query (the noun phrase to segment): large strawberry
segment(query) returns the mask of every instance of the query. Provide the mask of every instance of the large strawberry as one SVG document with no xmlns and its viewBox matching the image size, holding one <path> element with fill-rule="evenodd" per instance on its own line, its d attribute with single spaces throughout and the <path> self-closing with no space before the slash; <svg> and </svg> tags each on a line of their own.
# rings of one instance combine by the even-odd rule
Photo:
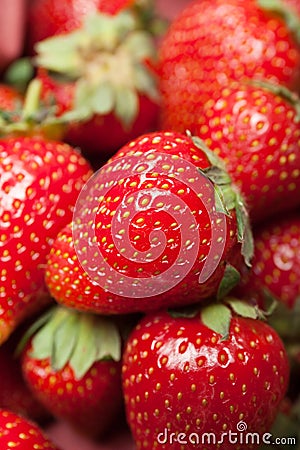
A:
<svg viewBox="0 0 300 450">
<path fill-rule="evenodd" d="M 227 85 L 232 80 L 255 78 L 272 80 L 299 91 L 300 65 L 299 24 L 300 13 L 299 2 L 279 0 L 275 1 L 252 0 L 248 1 L 234 0 L 197 0 L 190 3 L 173 22 L 161 44 L 160 52 L 161 86 L 163 109 L 163 128 L 188 129 L 195 122 L 200 114 L 199 106 L 209 99 L 213 92 Z"/>
<path fill-rule="evenodd" d="M 47 105 L 56 105 L 57 114 L 67 125 L 65 140 L 73 145 L 80 146 L 84 154 L 100 156 L 104 159 L 132 138 L 152 129 L 156 124 L 158 112 L 158 94 L 156 84 L 156 76 L 152 68 L 156 55 L 156 48 L 153 36 L 142 26 L 134 13 L 130 10 L 123 10 L 115 15 L 99 13 L 87 17 L 81 28 L 62 36 L 53 37 L 40 42 L 37 46 L 38 55 L 36 60 L 39 67 L 52 71 L 50 79 L 44 74 L 38 78 L 44 83 L 43 99 Z"/>
<path fill-rule="evenodd" d="M 253 222 L 261 221 L 270 215 L 292 209 L 300 204 L 300 198 L 297 194 L 300 188 L 300 131 L 299 127 L 300 113 L 300 106 L 299 97 L 283 87 L 265 82 L 259 83 L 252 82 L 244 84 L 236 83 L 212 94 L 210 99 L 201 107 L 201 112 L 189 126 L 190 131 L 202 138 L 211 149 L 215 152 L 225 161 L 228 172 L 243 194 Z"/>
<path fill-rule="evenodd" d="M 242 200 L 223 168 L 214 163 L 215 156 L 196 138 L 172 132 L 159 132 L 144 135 L 124 146 L 111 161 L 101 168 L 89 181 L 78 198 L 72 226 L 68 225 L 58 236 L 51 249 L 46 270 L 46 280 L 50 293 L 58 302 L 75 308 L 103 313 L 122 313 L 151 310 L 169 305 L 193 303 L 216 294 L 221 296 L 237 282 L 243 254 L 248 265 L 251 258 L 251 232 Z"/>
<path fill-rule="evenodd" d="M 56 417 L 60 418 L 72 424 L 78 430 L 94 437 L 98 437 L 104 434 L 113 423 L 113 420 L 118 420 L 122 408 L 121 371 L 121 342 L 120 333 L 116 324 L 107 318 L 97 317 L 57 307 L 50 315 L 46 314 L 44 323 L 40 329 L 34 333 L 22 353 L 22 367 L 25 380 L 36 398 Z"/>
<path fill-rule="evenodd" d="M 2 449 L 21 448 L 28 450 L 60 450 L 54 443 L 50 441 L 44 433 L 35 423 L 30 421 L 22 416 L 5 409 L 0 409 L 0 445 Z"/>
<path fill-rule="evenodd" d="M 211 304 L 191 316 L 172 315 L 168 312 L 153 313 L 145 316 L 132 332 L 127 342 L 123 360 L 123 387 L 128 421 L 138 449 L 171 448 L 175 450 L 201 448 L 208 450 L 214 450 L 219 447 L 225 450 L 250 449 L 258 448 L 264 434 L 268 432 L 277 414 L 278 406 L 286 391 L 289 375 L 288 361 L 283 344 L 275 331 L 267 323 L 256 319 L 252 309 L 235 299 L 228 299 L 230 307 L 226 304 Z M 240 316 L 237 312 L 242 313 L 245 317 Z"/>
<path fill-rule="evenodd" d="M 49 301 L 49 296 L 44 283 L 44 266 L 48 252 L 59 230 L 72 219 L 73 208 L 80 190 L 91 174 L 90 167 L 86 161 L 76 150 L 61 142 L 51 141 L 41 137 L 10 137 L 0 139 L 0 255 L 0 300 L 1 304 L 0 315 L 0 342 L 4 341 L 20 321 Z"/>
</svg>

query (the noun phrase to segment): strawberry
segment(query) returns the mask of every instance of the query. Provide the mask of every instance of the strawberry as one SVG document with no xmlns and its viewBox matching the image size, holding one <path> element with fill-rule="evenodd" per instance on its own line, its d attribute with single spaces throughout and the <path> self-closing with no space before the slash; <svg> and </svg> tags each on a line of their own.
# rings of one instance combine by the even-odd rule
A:
<svg viewBox="0 0 300 450">
<path fill-rule="evenodd" d="M 173 22 L 161 43 L 159 54 L 160 66 L 160 88 L 162 96 L 163 114 L 163 128 L 171 128 L 181 131 L 188 129 L 194 124 L 201 113 L 199 107 L 208 100 L 214 92 L 234 81 L 254 78 L 271 80 L 279 83 L 293 90 L 299 91 L 300 67 L 300 58 L 299 29 L 300 13 L 299 2 L 282 0 L 274 1 L 252 0 L 248 1 L 234 0 L 195 0 L 186 6 Z"/>
<path fill-rule="evenodd" d="M 49 303 L 49 296 L 44 283 L 44 267 L 49 250 L 59 230 L 72 219 L 73 208 L 80 190 L 91 174 L 90 166 L 82 156 L 74 149 L 64 143 L 48 140 L 42 137 L 9 137 L 0 139 L 0 222 L 1 226 L 0 239 L 0 300 L 1 304 L 0 315 L 0 342 L 4 342 L 16 326 L 26 317 Z"/>
<path fill-rule="evenodd" d="M 37 56 L 36 60 L 38 67 L 51 71 L 49 75 L 43 70 L 39 78 L 43 85 L 42 99 L 47 106 L 56 105 L 56 115 L 67 125 L 65 137 L 66 142 L 80 147 L 85 155 L 105 159 L 130 140 L 155 127 L 159 108 L 156 75 L 152 67 L 156 57 L 156 46 L 153 36 L 143 27 L 135 14 L 130 10 L 125 9 L 114 15 L 99 13 L 87 17 L 81 28 L 62 36 L 55 36 L 40 42 L 37 46 Z"/>
<path fill-rule="evenodd" d="M 9 449 L 17 447 L 29 450 L 43 449 L 52 450 L 61 450 L 55 444 L 48 439 L 44 433 L 38 426 L 38 425 L 22 416 L 5 409 L 0 409 L 0 444 L 3 449 Z"/>
<path fill-rule="evenodd" d="M 21 355 L 24 378 L 36 398 L 56 417 L 61 418 L 69 423 L 78 430 L 94 437 L 99 437 L 105 433 L 120 413 L 122 405 L 121 376 L 121 339 L 116 324 L 107 318 L 79 313 L 56 306 L 50 315 L 46 313 L 45 320 L 42 326 L 28 341 Z"/>
<path fill-rule="evenodd" d="M 138 449 L 171 448 L 175 450 L 201 448 L 213 450 L 219 447 L 225 450 L 258 448 L 264 433 L 268 432 L 276 416 L 280 402 L 286 391 L 289 375 L 288 359 L 282 342 L 276 332 L 266 322 L 255 319 L 255 310 L 238 300 L 230 298 L 223 304 L 212 303 L 196 313 L 184 317 L 182 312 L 173 315 L 165 311 L 149 314 L 144 317 L 132 332 L 126 344 L 123 360 L 123 386 L 127 419 Z M 240 316 L 237 311 L 242 312 L 245 317 Z M 247 442 L 245 433 L 249 433 Z"/>
<path fill-rule="evenodd" d="M 199 136 L 215 152 L 225 161 L 226 167 L 233 180 L 243 194 L 253 223 L 259 222 L 276 213 L 294 209 L 300 202 L 299 196 L 295 195 L 300 188 L 300 131 L 299 127 L 300 113 L 300 105 L 299 98 L 288 90 L 282 87 L 268 83 L 254 83 L 244 84 L 237 83 L 221 90 L 203 105 L 202 112 L 190 126 L 191 132 Z"/>
<path fill-rule="evenodd" d="M 297 212 L 293 212 L 288 215 L 281 217 L 276 217 L 276 220 L 270 220 L 264 223 L 259 227 L 255 229 L 254 236 L 254 255 L 251 268 L 244 276 L 238 288 L 242 292 L 250 299 L 258 303 L 263 304 L 266 296 L 271 297 L 271 296 L 291 309 L 295 307 L 298 299 L 300 299 L 300 216 Z"/>
<path fill-rule="evenodd" d="M 285 339 L 300 339 L 299 326 L 300 286 L 300 214 L 296 211 L 285 216 L 275 218 L 277 220 L 269 220 L 256 229 L 254 235 L 254 255 L 251 269 L 243 275 L 240 283 L 236 288 L 239 295 L 257 304 L 264 305 L 272 300 L 277 301 L 277 308 L 270 318 L 272 325 L 280 334 Z"/>
<path fill-rule="evenodd" d="M 101 168 L 89 181 L 78 198 L 72 224 L 67 225 L 59 234 L 51 249 L 46 270 L 46 282 L 50 293 L 56 301 L 67 306 L 98 313 L 127 313 L 152 310 L 165 306 L 197 302 L 215 294 L 221 297 L 237 282 L 243 254 L 246 264 L 250 264 L 252 250 L 251 232 L 241 198 L 232 185 L 229 176 L 217 164 L 222 162 L 209 160 L 215 156 L 196 138 L 172 132 L 158 132 L 143 135 L 123 147 L 110 162 Z"/>
</svg>

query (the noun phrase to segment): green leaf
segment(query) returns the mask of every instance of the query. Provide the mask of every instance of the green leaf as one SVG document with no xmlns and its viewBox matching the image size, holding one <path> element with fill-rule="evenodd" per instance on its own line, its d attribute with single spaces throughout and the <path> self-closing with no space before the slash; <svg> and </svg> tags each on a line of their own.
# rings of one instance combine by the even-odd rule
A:
<svg viewBox="0 0 300 450">
<path fill-rule="evenodd" d="M 95 89 L 94 94 L 92 100 L 92 108 L 93 112 L 101 115 L 105 115 L 111 112 L 113 109 L 115 101 L 114 90 L 109 82 L 104 82 Z"/>
<path fill-rule="evenodd" d="M 72 356 L 78 337 L 78 330 L 76 326 L 76 322 L 78 321 L 78 315 L 75 311 L 73 314 L 71 312 L 66 318 L 62 326 L 57 329 L 53 337 L 53 349 L 51 361 L 52 366 L 55 370 L 59 370 L 63 369 Z"/>
<path fill-rule="evenodd" d="M 256 306 L 239 299 L 232 297 L 226 298 L 226 302 L 232 309 L 237 315 L 247 318 L 257 319 L 258 317 L 257 307 Z"/>
<path fill-rule="evenodd" d="M 216 303 L 205 306 L 201 312 L 201 317 L 203 324 L 207 326 L 210 329 L 221 335 L 221 339 L 224 340 L 228 339 L 231 319 L 231 312 L 229 308 L 225 305 L 220 303 L 215 304 Z"/>
<path fill-rule="evenodd" d="M 241 249 L 242 254 L 244 258 L 245 262 L 248 267 L 251 267 L 251 261 L 253 257 L 254 253 L 254 240 L 249 215 L 244 203 L 242 196 L 237 192 L 236 195 L 236 212 L 238 232 L 238 241 L 242 244 Z"/>
<path fill-rule="evenodd" d="M 34 76 L 34 70 L 32 62 L 29 57 L 23 57 L 16 60 L 11 64 L 9 66 L 4 75 L 4 81 L 9 84 L 13 86 L 19 90 L 24 92 L 29 82 Z"/>
<path fill-rule="evenodd" d="M 115 113 L 117 117 L 118 117 L 125 128 L 129 128 L 132 124 L 137 116 L 139 109 L 139 102 L 137 93 L 133 89 L 123 86 L 125 87 L 120 87 L 116 88 L 116 102 Z"/>
<path fill-rule="evenodd" d="M 79 30 L 62 36 L 57 36 L 51 37 L 39 42 L 36 46 L 37 55 L 34 62 L 39 66 L 55 72 L 67 75 L 74 79 L 80 76 L 84 68 L 78 50 L 84 43 L 86 39 L 83 33 Z"/>
<path fill-rule="evenodd" d="M 155 80 L 153 76 L 145 66 L 138 64 L 134 65 L 134 85 L 139 92 L 145 94 L 154 101 L 159 102 L 160 97 Z"/>
<path fill-rule="evenodd" d="M 69 362 L 70 367 L 73 369 L 75 378 L 78 380 L 82 378 L 92 366 L 96 360 L 97 354 L 97 346 L 96 348 L 92 332 L 93 328 L 91 325 L 92 318 L 90 315 L 82 314 L 81 313 L 80 318 L 78 325 L 78 336 L 77 341 Z"/>
<path fill-rule="evenodd" d="M 48 310 L 37 319 L 26 331 L 19 342 L 16 348 L 15 353 L 16 356 L 19 356 L 32 336 L 49 321 L 53 314 L 56 309 L 57 308 L 50 308 L 52 309 Z"/>
<path fill-rule="evenodd" d="M 97 350 L 96 360 L 108 359 L 112 359 L 115 361 L 120 361 L 121 357 L 121 343 L 120 334 L 115 324 L 111 321 L 104 318 L 97 318 L 96 324 L 94 332 L 94 336 Z"/>
<path fill-rule="evenodd" d="M 156 57 L 156 48 L 154 44 L 153 38 L 145 31 L 139 30 L 131 33 L 128 37 L 124 43 L 122 47 L 125 47 L 133 56 L 134 60 L 138 61 L 142 61 L 146 59 L 151 58 L 151 59 Z"/>
<path fill-rule="evenodd" d="M 190 132 L 187 129 L 186 133 L 192 140 L 195 146 L 197 147 L 204 152 L 208 159 L 211 164 L 212 165 L 226 171 L 226 166 L 223 160 L 214 152 L 208 147 L 202 139 L 197 136 L 192 136 Z"/>
<path fill-rule="evenodd" d="M 32 349 L 31 356 L 34 358 L 39 360 L 47 358 L 52 358 L 53 350 L 53 337 L 59 327 L 63 325 L 67 312 L 64 308 L 56 308 L 49 320 L 32 338 Z"/>
<path fill-rule="evenodd" d="M 222 279 L 220 283 L 218 288 L 217 299 L 219 300 L 225 297 L 239 282 L 241 277 L 239 271 L 233 266 L 229 264 L 226 264 L 225 271 Z"/>
</svg>

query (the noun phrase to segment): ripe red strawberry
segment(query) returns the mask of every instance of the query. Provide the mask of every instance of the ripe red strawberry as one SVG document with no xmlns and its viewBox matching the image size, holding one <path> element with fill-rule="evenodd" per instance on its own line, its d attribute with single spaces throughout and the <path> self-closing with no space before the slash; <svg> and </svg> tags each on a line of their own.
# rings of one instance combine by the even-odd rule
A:
<svg viewBox="0 0 300 450">
<path fill-rule="evenodd" d="M 54 416 L 68 422 L 78 430 L 96 438 L 103 435 L 118 417 L 122 408 L 121 371 L 121 339 L 116 324 L 109 319 L 76 312 L 57 307 L 53 314 L 33 336 L 27 344 L 21 356 L 23 373 L 28 386 L 36 397 Z"/>
<path fill-rule="evenodd" d="M 240 283 L 237 287 L 238 294 L 257 304 L 265 305 L 272 299 L 278 302 L 275 312 L 270 317 L 272 325 L 284 339 L 299 342 L 300 334 L 300 318 L 299 314 L 300 298 L 300 215 L 297 211 L 281 217 L 276 217 L 276 220 L 269 220 L 255 230 L 254 239 L 255 248 L 252 268 L 243 275 Z"/>
<path fill-rule="evenodd" d="M 20 448 L 28 450 L 37 450 L 35 449 L 44 450 L 60 450 L 57 446 L 47 438 L 43 431 L 33 422 L 32 422 L 27 419 L 8 410 L 2 409 L 0 411 L 0 445 L 2 449 Z"/>
<path fill-rule="evenodd" d="M 130 10 L 123 10 L 117 14 L 111 15 L 100 13 L 88 16 L 81 28 L 67 34 L 50 38 L 40 42 L 37 46 L 38 55 L 36 59 L 38 66 L 51 71 L 51 78 L 44 73 L 39 78 L 43 84 L 43 101 L 48 105 L 56 105 L 56 113 L 62 121 L 67 121 L 65 141 L 81 148 L 84 154 L 96 156 L 105 159 L 134 137 L 153 129 L 156 124 L 159 107 L 156 76 L 152 68 L 156 55 L 156 46 L 153 36 L 142 26 L 134 13 Z"/>
<path fill-rule="evenodd" d="M 143 135 L 122 148 L 110 162 L 101 168 L 85 187 L 78 199 L 73 221 L 73 234 L 71 223 L 59 234 L 51 249 L 46 270 L 46 282 L 51 294 L 58 302 L 68 306 L 100 313 L 123 313 L 152 310 L 166 306 L 193 303 L 216 294 L 221 296 L 235 284 L 242 261 L 241 252 L 249 265 L 251 257 L 251 231 L 247 225 L 247 214 L 242 205 L 242 200 L 232 185 L 229 176 L 209 158 L 214 155 L 195 138 L 172 132 L 160 132 Z"/>
<path fill-rule="evenodd" d="M 123 386 L 127 418 L 138 449 L 171 448 L 175 450 L 201 448 L 208 450 L 215 450 L 220 445 L 224 450 L 251 449 L 260 447 L 257 435 L 261 436 L 270 429 L 287 387 L 289 372 L 288 362 L 284 346 L 275 331 L 266 322 L 249 317 L 242 317 L 235 314 L 230 318 L 230 309 L 224 305 L 212 304 L 191 317 L 172 316 L 166 312 L 153 313 L 145 316 L 132 332 L 126 344 L 123 361 Z M 245 441 L 246 433 L 256 433 L 256 439 Z M 241 306 L 241 302 L 230 299 L 231 306 L 237 305 Z"/>
<path fill-rule="evenodd" d="M 296 194 L 300 187 L 300 130 L 299 125 L 300 115 L 300 105 L 299 98 L 284 88 L 268 83 L 244 85 L 238 83 L 223 89 L 214 95 L 203 106 L 202 111 L 194 122 L 190 124 L 190 131 L 202 138 L 209 147 L 225 161 L 228 172 L 243 194 L 253 222 L 258 222 L 275 213 L 293 209 L 300 204 L 300 197 Z"/>
<path fill-rule="evenodd" d="M 273 297 L 285 305 L 290 309 L 296 307 L 297 300 L 300 299 L 300 214 L 296 211 L 286 216 L 278 217 L 263 224 L 255 230 L 254 237 L 255 250 L 251 269 L 245 274 L 238 289 L 249 299 L 263 305 L 266 296 Z"/>
<path fill-rule="evenodd" d="M 181 131 L 187 129 L 196 122 L 200 114 L 199 106 L 209 99 L 212 93 L 234 80 L 257 78 L 275 81 L 299 92 L 300 66 L 299 21 L 300 17 L 299 2 L 287 1 L 270 2 L 259 0 L 242 1 L 238 0 L 197 0 L 190 3 L 173 22 L 161 44 L 160 52 L 160 67 L 161 71 L 160 84 L 163 108 L 163 128 L 173 128 Z"/>
<path fill-rule="evenodd" d="M 35 137 L 22 137 L 18 138 L 4 138 L 0 140 L 0 223 L 1 227 L 0 238 L 0 342 L 4 341 L 18 324 L 26 317 L 49 302 L 49 295 L 44 284 L 44 266 L 48 252 L 58 232 L 72 217 L 74 204 L 81 189 L 91 174 L 90 166 L 78 152 L 66 144 Z"/>
</svg>

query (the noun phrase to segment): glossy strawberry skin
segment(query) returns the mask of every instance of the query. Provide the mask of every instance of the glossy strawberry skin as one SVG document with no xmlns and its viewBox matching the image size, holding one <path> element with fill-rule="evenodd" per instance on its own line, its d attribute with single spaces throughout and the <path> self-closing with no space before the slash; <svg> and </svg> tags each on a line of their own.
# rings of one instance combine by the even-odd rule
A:
<svg viewBox="0 0 300 450">
<path fill-rule="evenodd" d="M 253 222 L 259 222 L 276 213 L 294 209 L 300 202 L 300 198 L 296 193 L 300 188 L 300 133 L 297 110 L 287 98 L 272 91 L 273 85 L 265 87 L 250 85 L 235 84 L 231 87 L 225 88 L 211 97 L 204 105 L 197 121 L 192 123 L 190 127 L 191 131 L 202 138 L 211 149 L 215 152 L 225 161 L 227 169 L 232 178 L 243 194 Z M 295 97 L 296 103 L 299 98 Z"/>
<path fill-rule="evenodd" d="M 194 448 L 195 443 L 189 442 L 189 435 L 196 432 L 201 440 L 202 433 L 215 433 L 217 439 L 221 438 L 222 432 L 229 431 L 236 432 L 239 421 L 246 423 L 248 432 L 264 433 L 268 431 L 275 417 L 279 404 L 285 393 L 288 381 L 288 361 L 282 342 L 272 328 L 259 320 L 240 318 L 232 318 L 228 340 L 221 340 L 220 336 L 201 323 L 198 317 L 190 318 L 172 318 L 166 311 L 145 316 L 129 337 L 125 350 L 123 361 L 123 386 L 127 417 L 138 449 L 154 449 L 160 433 L 186 433 L 186 450 Z M 239 444 L 228 443 L 225 436 L 222 446 L 225 450 L 241 448 Z M 205 448 L 211 450 L 216 448 L 216 443 L 205 441 Z M 182 448 L 180 443 L 175 441 L 173 434 L 172 449 L 177 450 Z M 170 449 L 170 440 L 161 444 L 162 449 Z M 249 443 L 246 448 L 258 448 Z M 160 435 L 160 439 L 165 440 L 164 436 Z"/>
<path fill-rule="evenodd" d="M 122 408 L 121 369 L 121 362 L 108 359 L 95 362 L 81 379 L 76 379 L 72 368 L 68 363 L 63 369 L 55 370 L 47 357 L 39 360 L 31 356 L 31 346 L 29 341 L 22 354 L 22 372 L 28 387 L 34 395 L 54 417 L 62 419 L 70 424 L 81 432 L 94 438 L 102 436 L 107 432 L 113 423 L 120 416 Z"/>
<path fill-rule="evenodd" d="M 104 0 L 65 0 L 61 1 L 55 0 L 35 0 L 29 3 L 28 17 L 27 40 L 28 52 L 33 53 L 34 49 L 34 45 L 38 42 L 51 36 L 66 33 L 80 27 L 85 16 L 96 11 L 100 11 L 109 14 L 116 14 L 117 12 L 130 4 L 132 0 L 116 0 L 108 2 Z"/>
<path fill-rule="evenodd" d="M 1 343 L 6 339 L 19 322 L 32 313 L 49 303 L 49 296 L 44 281 L 43 267 L 51 245 L 59 230 L 71 220 L 74 205 L 81 189 L 91 174 L 90 166 L 79 153 L 66 144 L 48 141 L 40 138 L 22 138 L 4 138 L 0 142 L 0 169 L 1 173 L 0 198 L 0 217 L 1 231 L 0 240 L 1 284 L 0 290 L 1 306 Z"/>
<path fill-rule="evenodd" d="M 8 410 L 2 409 L 0 411 L 0 444 L 2 449 L 12 448 L 12 446 L 22 448 L 28 450 L 33 450 L 37 449 L 44 450 L 61 450 L 56 445 L 47 438 L 39 427 L 34 423 Z"/>
<path fill-rule="evenodd" d="M 266 301 L 265 293 L 277 300 L 291 310 L 296 307 L 296 303 L 300 296 L 300 215 L 296 212 L 294 212 L 282 217 L 276 217 L 276 221 L 270 220 L 264 223 L 255 230 L 254 237 L 255 248 L 251 270 L 244 275 L 238 288 L 239 294 L 259 304 L 264 305 Z M 287 331 L 291 325 L 290 320 L 286 323 Z"/>
<path fill-rule="evenodd" d="M 213 216 L 210 216 L 209 206 L 192 189 L 187 187 L 177 169 L 170 175 L 164 173 L 152 176 L 152 172 L 142 175 L 133 173 L 114 183 L 119 176 L 118 169 L 111 172 L 110 180 L 112 187 L 104 196 L 103 202 L 98 205 L 98 212 L 93 220 L 94 209 L 89 205 L 89 201 L 84 201 L 74 220 L 81 220 L 80 216 L 96 221 L 99 246 L 107 264 L 125 279 L 125 284 L 130 290 L 130 295 L 122 294 L 107 287 L 91 278 L 89 263 L 83 268 L 78 259 L 78 254 L 85 245 L 85 240 L 72 237 L 72 224 L 67 225 L 59 234 L 50 251 L 46 272 L 46 282 L 50 293 L 59 303 L 82 310 L 100 313 L 127 313 L 157 309 L 163 306 L 193 303 L 216 294 L 227 264 L 230 263 L 239 268 L 242 263 L 240 243 L 238 243 L 235 213 L 232 209 L 230 216 L 222 216 L 225 221 L 213 230 L 221 235 L 215 236 L 216 240 L 221 239 L 220 261 L 205 282 L 199 283 L 199 277 L 210 248 Z M 136 162 L 140 164 L 142 156 L 156 151 L 163 154 L 169 165 L 172 159 L 182 158 L 183 166 L 192 164 L 194 168 L 205 168 L 211 166 L 205 153 L 195 146 L 189 137 L 176 133 L 163 132 L 143 135 L 122 148 L 110 162 L 118 167 L 119 161 L 126 161 L 135 167 Z M 195 262 L 190 256 L 186 255 L 187 272 L 172 286 L 164 288 L 157 294 L 144 291 L 135 298 L 134 278 L 141 276 L 147 280 L 158 276 L 163 277 L 166 270 L 172 268 L 184 246 L 180 233 L 180 221 L 183 228 L 191 226 L 181 216 L 176 218 L 172 212 L 172 206 L 177 209 L 179 198 L 185 203 L 184 218 L 189 217 L 191 212 L 196 221 L 196 233 L 194 244 L 199 246 Z M 118 234 L 120 227 L 125 229 L 128 224 L 128 237 L 132 246 L 129 250 L 135 249 L 137 253 L 151 251 L 149 240 L 152 231 L 166 235 L 166 246 L 160 240 L 161 255 L 142 262 L 130 258 L 130 254 L 119 249 L 114 243 L 127 235 L 122 232 Z M 112 221 L 116 211 L 122 207 L 123 200 L 144 192 L 152 196 L 169 194 L 159 206 L 146 208 L 136 201 L 129 219 L 125 214 L 121 224 Z M 203 198 L 214 196 L 211 183 L 207 184 L 204 178 L 198 192 L 202 189 Z M 101 168 L 97 175 L 100 184 L 102 175 L 107 176 L 105 170 L 109 175 L 111 166 Z M 165 200 L 171 209 L 167 211 L 163 210 Z M 160 282 L 163 287 L 168 282 L 167 278 Z M 117 228 L 112 234 L 111 230 L 112 226 Z M 98 267 L 102 267 L 102 263 L 98 262 Z M 97 196 L 102 194 L 100 189 Z M 178 226 L 174 225 L 177 219 Z"/>
<path fill-rule="evenodd" d="M 195 122 L 200 114 L 199 106 L 209 99 L 212 93 L 233 81 L 255 78 L 272 80 L 299 91 L 300 62 L 300 47 L 293 38 L 292 34 L 279 16 L 258 8 L 257 2 L 252 1 L 228 0 L 198 0 L 190 3 L 171 25 L 168 32 L 161 45 L 160 52 L 160 61 L 161 71 L 160 82 L 163 109 L 162 128 L 187 129 Z"/>
</svg>

